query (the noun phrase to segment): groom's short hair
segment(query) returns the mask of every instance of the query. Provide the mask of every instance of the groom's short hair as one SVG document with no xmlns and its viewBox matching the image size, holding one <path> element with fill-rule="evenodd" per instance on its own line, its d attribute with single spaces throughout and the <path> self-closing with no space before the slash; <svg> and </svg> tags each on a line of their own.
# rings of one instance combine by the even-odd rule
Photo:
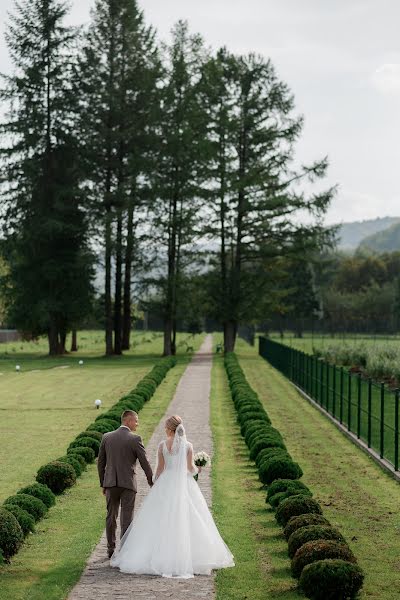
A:
<svg viewBox="0 0 400 600">
<path fill-rule="evenodd" d="M 121 422 L 122 422 L 128 418 L 130 417 L 134 417 L 138 418 L 138 414 L 135 411 L 131 410 L 126 410 L 122 413 L 121 418 Z"/>
</svg>

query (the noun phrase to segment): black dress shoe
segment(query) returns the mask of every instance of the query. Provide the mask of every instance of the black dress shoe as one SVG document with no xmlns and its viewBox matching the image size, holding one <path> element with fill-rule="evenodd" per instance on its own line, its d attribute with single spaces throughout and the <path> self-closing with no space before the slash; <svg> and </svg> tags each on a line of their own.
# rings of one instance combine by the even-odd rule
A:
<svg viewBox="0 0 400 600">
<path fill-rule="evenodd" d="M 110 560 L 112 556 L 114 552 L 115 551 L 108 551 L 108 557 Z"/>
</svg>

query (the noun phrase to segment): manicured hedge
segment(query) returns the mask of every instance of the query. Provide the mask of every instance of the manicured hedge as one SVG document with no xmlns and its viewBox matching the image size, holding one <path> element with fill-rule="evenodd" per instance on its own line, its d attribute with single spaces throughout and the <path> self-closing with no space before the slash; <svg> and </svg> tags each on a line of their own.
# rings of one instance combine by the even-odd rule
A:
<svg viewBox="0 0 400 600">
<path fill-rule="evenodd" d="M 94 422 L 89 425 L 86 430 L 78 435 L 70 444 L 66 455 L 41 467 L 38 471 L 35 483 L 22 489 L 15 495 L 8 498 L 0 509 L 0 564 L 8 561 L 19 549 L 25 536 L 34 529 L 34 523 L 43 517 L 47 511 L 55 502 L 55 494 L 60 494 L 73 485 L 85 469 L 86 465 L 94 461 L 97 455 L 103 434 L 117 429 L 120 425 L 121 416 L 125 409 L 129 409 L 139 412 L 151 397 L 170 369 L 176 365 L 176 357 L 165 357 L 157 362 L 150 372 L 138 383 L 134 389 L 123 397 L 109 410 L 97 416 Z"/>
<path fill-rule="evenodd" d="M 316 600 L 344 600 L 354 595 L 362 587 L 363 573 L 355 563 L 355 558 L 339 531 L 331 527 L 329 521 L 322 516 L 322 509 L 319 503 L 312 497 L 312 493 L 306 485 L 299 481 L 303 474 L 301 466 L 292 459 L 279 432 L 273 428 L 271 421 L 257 395 L 248 383 L 235 353 L 227 353 L 225 357 L 225 367 L 241 433 L 249 450 L 250 459 L 255 461 L 260 480 L 268 489 L 266 501 L 276 510 L 276 519 L 284 528 L 284 535 L 288 541 L 289 555 L 292 559 L 292 572 L 295 577 L 300 577 L 300 585 L 307 597 Z"/>
</svg>

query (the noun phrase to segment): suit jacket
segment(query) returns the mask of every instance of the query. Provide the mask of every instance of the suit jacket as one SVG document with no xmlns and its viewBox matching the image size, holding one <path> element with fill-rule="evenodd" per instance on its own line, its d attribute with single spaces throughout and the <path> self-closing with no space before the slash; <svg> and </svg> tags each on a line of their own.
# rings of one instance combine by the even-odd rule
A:
<svg viewBox="0 0 400 600">
<path fill-rule="evenodd" d="M 139 460 L 140 464 L 146 475 L 148 481 L 151 486 L 152 482 L 152 469 L 148 461 L 141 437 L 132 433 L 127 427 L 121 427 L 114 431 L 104 434 L 100 446 L 97 465 L 101 487 L 105 488 L 114 487 L 120 487 L 130 489 L 137 493 L 137 485 L 135 469 L 137 460 Z"/>
</svg>

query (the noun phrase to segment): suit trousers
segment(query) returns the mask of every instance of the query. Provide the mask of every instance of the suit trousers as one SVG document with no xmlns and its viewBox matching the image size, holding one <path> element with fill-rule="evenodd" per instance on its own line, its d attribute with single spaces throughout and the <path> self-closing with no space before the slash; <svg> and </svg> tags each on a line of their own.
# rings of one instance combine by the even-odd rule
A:
<svg viewBox="0 0 400 600">
<path fill-rule="evenodd" d="M 107 512 L 106 523 L 106 530 L 108 550 L 108 554 L 111 555 L 115 548 L 116 540 L 116 534 L 117 520 L 119 508 L 121 508 L 120 517 L 121 539 L 133 519 L 136 492 L 130 489 L 119 487 L 111 487 L 106 489 Z"/>
</svg>

